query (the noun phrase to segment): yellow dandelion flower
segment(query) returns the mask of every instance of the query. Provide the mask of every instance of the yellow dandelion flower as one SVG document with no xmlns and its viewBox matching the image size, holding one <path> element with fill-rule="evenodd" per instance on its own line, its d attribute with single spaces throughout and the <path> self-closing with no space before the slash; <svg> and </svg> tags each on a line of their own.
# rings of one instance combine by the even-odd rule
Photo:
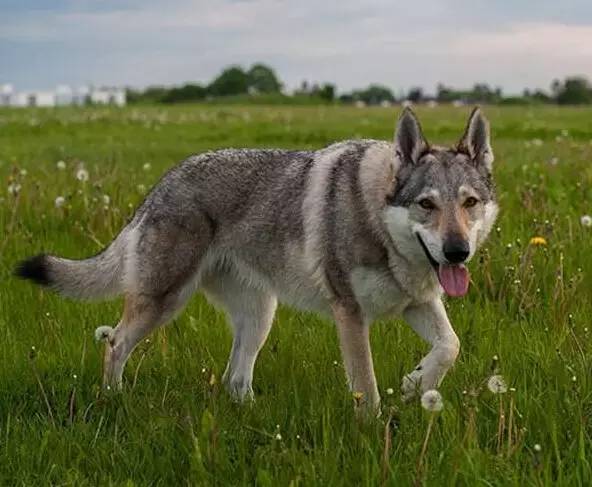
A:
<svg viewBox="0 0 592 487">
<path fill-rule="evenodd" d="M 360 401 L 364 397 L 364 393 L 362 392 L 353 392 L 353 397 L 356 401 Z"/>
<path fill-rule="evenodd" d="M 533 245 L 538 246 L 543 245 L 547 245 L 547 240 L 543 237 L 539 236 L 535 236 L 530 239 L 530 244 Z"/>
</svg>

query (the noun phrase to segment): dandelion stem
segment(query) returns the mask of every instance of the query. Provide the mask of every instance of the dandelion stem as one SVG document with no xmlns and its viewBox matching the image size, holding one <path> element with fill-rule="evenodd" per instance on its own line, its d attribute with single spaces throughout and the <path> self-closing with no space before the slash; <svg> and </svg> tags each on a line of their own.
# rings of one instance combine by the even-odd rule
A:
<svg viewBox="0 0 592 487">
<path fill-rule="evenodd" d="M 391 435 L 391 424 L 393 417 L 393 408 L 390 408 L 388 416 L 386 420 L 384 431 L 384 447 L 382 461 L 382 484 L 386 486 L 389 472 L 389 465 L 390 453 L 392 444 Z"/>
<path fill-rule="evenodd" d="M 507 454 L 509 457 L 512 449 L 513 424 L 513 416 L 514 402 L 514 398 L 512 394 L 510 398 L 509 412 L 508 427 L 507 450 Z"/>
<path fill-rule="evenodd" d="M 499 418 L 498 422 L 497 443 L 497 451 L 499 455 L 503 444 L 503 440 L 505 425 L 505 417 L 503 403 L 503 395 L 499 393 Z"/>
<path fill-rule="evenodd" d="M 436 413 L 432 412 L 429 420 L 425 438 L 422 447 L 420 455 L 418 460 L 417 471 L 417 476 L 418 484 L 422 473 L 424 457 L 426 452 L 434 421 Z"/>
</svg>

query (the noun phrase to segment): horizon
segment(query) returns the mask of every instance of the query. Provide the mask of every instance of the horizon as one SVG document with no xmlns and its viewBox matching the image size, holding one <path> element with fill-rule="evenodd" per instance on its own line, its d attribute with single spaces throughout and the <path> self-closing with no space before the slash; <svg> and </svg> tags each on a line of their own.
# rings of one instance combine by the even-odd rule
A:
<svg viewBox="0 0 592 487">
<path fill-rule="evenodd" d="M 569 11 L 548 0 L 538 3 L 536 13 L 524 1 L 517 4 L 480 2 L 423 0 L 409 13 L 385 0 L 371 0 L 363 6 L 352 0 L 342 2 L 338 11 L 328 5 L 318 5 L 308 0 L 292 6 L 280 0 L 227 0 L 214 6 L 202 0 L 177 0 L 164 4 L 155 0 L 108 0 L 97 5 L 90 1 L 57 0 L 49 7 L 45 1 L 9 0 L 0 7 L 4 21 L 0 29 L 0 84 L 11 83 L 19 91 L 45 91 L 64 84 L 74 87 L 84 85 L 128 87 L 138 89 L 156 85 L 207 84 L 228 65 L 248 66 L 259 61 L 274 68 L 288 93 L 297 88 L 304 79 L 312 83 L 334 83 L 339 94 L 374 84 L 385 85 L 398 95 L 419 86 L 427 94 L 434 94 L 438 83 L 458 89 L 470 88 L 476 83 L 486 82 L 490 87 L 500 87 L 506 95 L 520 94 L 524 89 L 549 91 L 552 81 L 570 76 L 592 77 L 592 4 L 579 0 L 571 3 Z"/>
</svg>

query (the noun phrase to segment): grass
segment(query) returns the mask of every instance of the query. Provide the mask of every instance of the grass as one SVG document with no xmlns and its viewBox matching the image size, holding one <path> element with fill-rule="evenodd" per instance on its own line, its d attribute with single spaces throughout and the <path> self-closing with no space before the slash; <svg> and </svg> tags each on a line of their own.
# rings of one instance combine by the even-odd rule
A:
<svg viewBox="0 0 592 487">
<path fill-rule="evenodd" d="M 592 212 L 592 110 L 554 107 L 486 108 L 492 124 L 496 174 L 501 211 L 497 229 L 471 266 L 474 282 L 466 299 L 448 301 L 449 315 L 462 342 L 461 356 L 441 387 L 445 408 L 435 417 L 419 477 L 417 465 L 430 417 L 417 403 L 404 405 L 387 388 L 397 391 L 402 378 L 428 349 L 401 320 L 377 323 L 372 330 L 374 361 L 385 408 L 382 418 L 366 425 L 355 421 L 332 323 L 282 307 L 255 369 L 256 405 L 238 407 L 218 385 L 232 341 L 223 315 L 198 295 L 175 322 L 157 332 L 137 349 L 127 366 L 123 394 L 100 394 L 101 348 L 92 340 L 95 327 L 117 322 L 121 303 L 75 303 L 11 278 L 15 261 L 43 250 L 77 258 L 95 253 L 114 236 L 150 187 L 166 169 L 191 153 L 229 146 L 317 148 L 336 140 L 355 137 L 392 138 L 395 110 L 330 107 L 185 106 L 0 111 L 0 472 L 0 484 L 11 485 L 413 485 L 590 485 L 592 481 L 592 310 L 591 229 L 580 225 L 580 216 Z M 429 140 L 452 143 L 459 137 L 469 110 L 442 107 L 418 110 Z M 500 373 L 515 391 L 495 396 L 484 385 L 493 373 Z M 80 183 L 74 175 L 82 160 L 91 178 Z M 544 236 L 548 245 L 530 245 L 532 236 Z M 8 185 L 21 185 L 18 197 L 7 193 Z M 55 197 L 64 195 L 67 204 L 56 209 Z M 65 171 L 55 167 L 58 160 L 66 161 Z"/>
</svg>

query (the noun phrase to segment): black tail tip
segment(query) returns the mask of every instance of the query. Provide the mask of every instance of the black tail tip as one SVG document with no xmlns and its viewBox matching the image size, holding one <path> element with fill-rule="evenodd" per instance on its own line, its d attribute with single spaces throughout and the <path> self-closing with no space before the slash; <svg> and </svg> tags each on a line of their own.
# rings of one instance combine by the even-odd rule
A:
<svg viewBox="0 0 592 487">
<path fill-rule="evenodd" d="M 18 263 L 14 271 L 14 275 L 20 278 L 34 281 L 38 284 L 45 286 L 52 284 L 49 277 L 46 254 L 41 254 Z"/>
</svg>

